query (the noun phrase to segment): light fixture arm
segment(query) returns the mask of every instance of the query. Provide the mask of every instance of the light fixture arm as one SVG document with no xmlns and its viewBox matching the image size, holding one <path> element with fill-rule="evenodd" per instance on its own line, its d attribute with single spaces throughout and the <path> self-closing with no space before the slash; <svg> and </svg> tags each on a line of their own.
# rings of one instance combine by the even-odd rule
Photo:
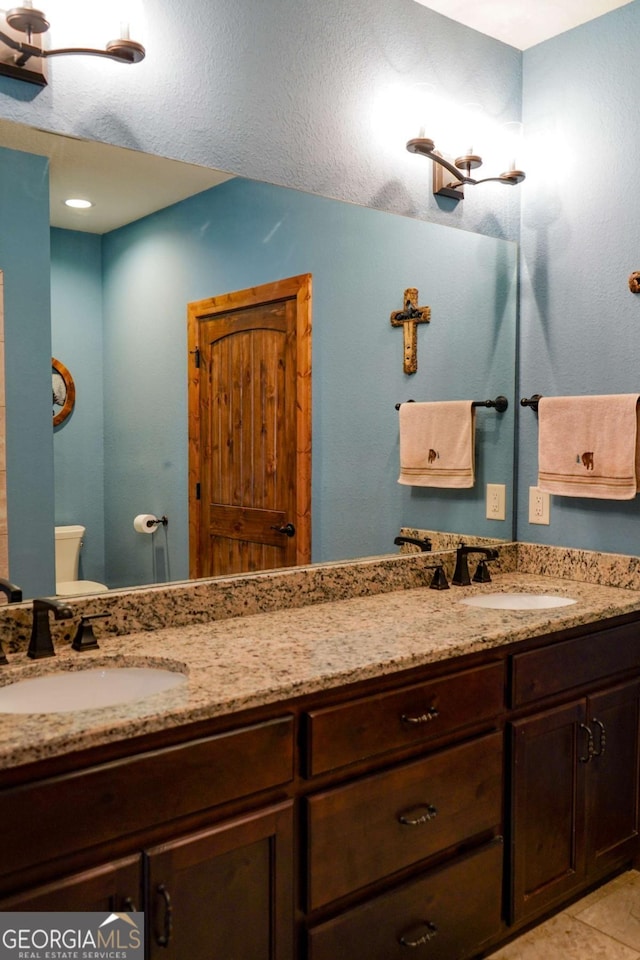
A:
<svg viewBox="0 0 640 960">
<path fill-rule="evenodd" d="M 139 63 L 145 58 L 145 49 L 141 44 L 126 37 L 110 41 L 104 49 L 88 47 L 70 47 L 47 49 L 33 42 L 33 38 L 47 32 L 49 24 L 42 12 L 34 9 L 26 2 L 24 7 L 17 7 L 0 15 L 0 74 L 42 85 L 47 83 L 44 71 L 44 61 L 50 57 L 72 55 L 84 55 L 104 58 L 127 64 Z M 31 59 L 38 61 L 39 67 L 30 63 Z"/>
<path fill-rule="evenodd" d="M 20 58 L 15 58 L 15 65 L 20 66 L 27 62 L 33 56 L 42 56 L 42 50 L 32 44 L 16 40 L 0 30 L 0 42 L 17 53 L 21 54 Z"/>
<path fill-rule="evenodd" d="M 473 184 L 477 183 L 474 179 L 468 176 L 463 176 L 462 171 L 435 151 L 435 145 L 433 141 L 427 138 L 415 138 L 407 142 L 406 149 L 410 152 L 425 156 L 439 164 L 452 174 L 456 180 L 458 185 L 466 183 Z"/>
<path fill-rule="evenodd" d="M 520 170 L 511 170 L 498 176 L 477 179 L 470 176 L 470 170 L 482 165 L 481 157 L 474 155 L 457 158 L 455 164 L 449 161 L 435 150 L 435 144 L 431 139 L 422 137 L 409 140 L 406 145 L 406 149 L 410 152 L 425 156 L 441 167 L 447 170 L 455 179 L 446 185 L 434 166 L 434 193 L 447 196 L 456 199 L 462 199 L 464 195 L 462 188 L 466 183 L 473 186 L 488 182 L 498 182 L 511 185 L 515 185 L 525 180 L 525 173 Z"/>
<path fill-rule="evenodd" d="M 109 59 L 124 63 L 137 63 L 144 59 L 145 51 L 142 45 L 128 39 L 120 39 L 109 42 L 104 50 L 93 48 L 61 48 L 41 51 L 40 56 L 47 58 L 62 55 L 90 55 Z"/>
</svg>

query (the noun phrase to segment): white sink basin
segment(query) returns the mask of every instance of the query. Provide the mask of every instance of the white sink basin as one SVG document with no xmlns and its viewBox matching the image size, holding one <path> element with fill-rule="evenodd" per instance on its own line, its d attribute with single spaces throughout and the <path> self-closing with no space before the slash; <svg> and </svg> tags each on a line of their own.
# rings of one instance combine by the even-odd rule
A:
<svg viewBox="0 0 640 960">
<path fill-rule="evenodd" d="M 460 603 L 481 608 L 513 610 L 540 610 L 566 606 L 576 603 L 577 601 L 571 598 L 559 596 L 524 593 L 494 593 L 492 594 L 479 594 L 459 601 Z"/>
<path fill-rule="evenodd" d="M 0 687 L 0 713 L 24 714 L 35 713 L 68 712 L 106 707 L 142 699 L 163 691 L 170 690 L 184 683 L 187 679 L 183 673 L 156 667 L 106 667 L 102 668 L 90 668 L 74 671 L 63 671 L 19 681 Z"/>
</svg>

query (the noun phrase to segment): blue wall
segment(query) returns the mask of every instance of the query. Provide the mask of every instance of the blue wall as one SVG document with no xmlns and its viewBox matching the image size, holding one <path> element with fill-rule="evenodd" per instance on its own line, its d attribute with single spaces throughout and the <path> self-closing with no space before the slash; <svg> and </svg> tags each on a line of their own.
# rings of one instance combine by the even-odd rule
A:
<svg viewBox="0 0 640 960">
<path fill-rule="evenodd" d="M 5 386 L 8 411 L 6 433 L 7 471 L 7 503 L 9 522 L 9 570 L 11 579 L 19 585 L 28 584 L 31 595 L 50 594 L 54 591 L 53 563 L 53 444 L 51 418 L 51 335 L 49 281 L 49 212 L 48 161 L 43 158 L 0 148 L 0 267 L 4 272 L 5 344 Z"/>
<path fill-rule="evenodd" d="M 418 84 L 430 84 L 457 103 L 479 100 L 496 123 L 521 117 L 522 58 L 519 52 L 437 14 L 412 0 L 326 0 L 273 0 L 269 2 L 213 0 L 204 5 L 198 0 L 144 0 L 145 27 L 140 37 L 149 51 L 144 63 L 131 67 L 91 58 L 64 57 L 49 63 L 49 87 L 43 88 L 0 77 L 0 118 L 215 167 L 246 176 L 497 237 L 518 239 L 521 194 L 498 185 L 471 192 L 462 205 L 432 197 L 430 163 L 405 151 L 405 141 L 416 133 L 416 112 L 410 108 Z M 13 498 L 30 499 L 44 535 L 22 550 L 23 540 L 14 541 L 14 555 L 30 569 L 49 564 L 49 532 L 54 522 L 52 486 L 53 458 L 48 414 L 41 408 L 42 422 L 29 434 L 35 444 L 40 438 L 38 481 L 27 474 L 34 461 L 20 456 L 11 464 L 15 475 Z M 15 383 L 28 384 L 31 375 L 25 368 L 34 360 L 28 341 L 11 375 Z M 52 43 L 65 46 L 64 30 L 53 29 Z M 165 457 L 161 469 L 168 472 L 178 469 Z M 167 563 L 161 555 L 153 563 L 158 571 Z M 43 365 L 45 339 L 37 337 Z M 138 454 L 132 437 L 129 448 L 134 461 Z"/>
<path fill-rule="evenodd" d="M 148 59 L 134 68 L 73 57 L 50 64 L 50 86 L 44 90 L 0 78 L 0 117 L 215 166 L 230 171 L 496 236 L 518 238 L 522 198 L 521 393 L 605 392 L 637 389 L 638 300 L 626 290 L 626 277 L 638 267 L 634 181 L 638 136 L 635 97 L 639 67 L 634 48 L 640 22 L 640 0 L 522 53 L 465 28 L 409 0 L 355 0 L 246 2 L 237 4 L 214 0 L 205 7 L 193 0 L 176 5 L 165 0 L 146 0 Z M 517 119 L 522 101 L 529 151 L 526 182 L 515 191 L 489 186 L 469 191 L 462 205 L 434 199 L 430 191 L 430 165 L 403 150 L 408 131 L 402 113 L 416 82 L 430 82 L 459 102 L 480 101 L 495 119 Z M 637 552 L 638 506 L 553 499 L 551 527 L 528 526 L 525 493 L 536 477 L 537 430 L 533 413 L 522 411 L 519 450 L 519 534 L 522 538 Z M 394 111 L 383 121 L 379 104 L 389 92 Z"/>
<path fill-rule="evenodd" d="M 628 274 L 639 269 L 640 203 L 636 189 L 640 121 L 635 98 L 640 85 L 640 64 L 636 42 L 640 25 L 640 3 L 635 2 L 525 52 L 525 123 L 530 147 L 523 195 L 520 382 L 523 395 L 534 393 L 560 395 L 640 392 L 640 297 L 629 293 Z M 537 417 L 529 410 L 520 415 L 518 459 L 519 467 L 518 537 L 525 540 L 636 554 L 640 553 L 640 498 L 623 502 L 551 497 L 551 524 L 547 527 L 528 524 L 527 489 L 537 481 Z"/>
<path fill-rule="evenodd" d="M 76 403 L 72 415 L 54 430 L 55 525 L 81 524 L 87 528 L 80 563 L 80 579 L 101 581 L 104 570 L 104 512 L 102 310 L 102 241 L 100 236 L 54 228 L 51 232 L 51 306 L 53 355 L 69 369 L 76 387 Z"/>
<path fill-rule="evenodd" d="M 0 77 L 0 116 L 34 126 L 126 146 L 381 209 L 437 221 L 496 236 L 518 239 L 519 191 L 491 185 L 474 192 L 461 204 L 432 197 L 430 162 L 405 152 L 405 141 L 416 134 L 421 120 L 413 105 L 417 83 L 434 85 L 438 93 L 458 104 L 478 101 L 496 122 L 520 119 L 522 58 L 519 51 L 450 20 L 411 0 L 236 0 L 144 0 L 145 25 L 141 38 L 149 51 L 146 60 L 134 67 L 82 57 L 57 58 L 48 63 L 50 82 L 45 90 Z M 66 45 L 60 13 L 54 19 L 52 45 Z"/>
<path fill-rule="evenodd" d="M 325 560 L 388 552 L 401 524 L 510 537 L 512 526 L 484 520 L 485 482 L 504 482 L 512 492 L 513 408 L 502 417 L 486 410 L 478 413 L 478 478 L 473 491 L 416 491 L 398 485 L 398 427 L 395 403 L 407 399 L 480 399 L 514 391 L 515 244 L 366 209 L 260 183 L 234 180 L 104 237 L 105 504 L 108 584 L 118 585 L 188 577 L 187 500 L 187 378 L 186 303 L 301 273 L 313 273 L 313 560 Z M 416 285 L 432 310 L 432 322 L 419 330 L 419 371 L 411 378 L 402 372 L 402 331 L 390 327 L 389 314 L 401 307 L 404 288 Z M 134 533 L 131 520 L 139 511 L 168 515 L 170 526 L 151 539 Z"/>
</svg>

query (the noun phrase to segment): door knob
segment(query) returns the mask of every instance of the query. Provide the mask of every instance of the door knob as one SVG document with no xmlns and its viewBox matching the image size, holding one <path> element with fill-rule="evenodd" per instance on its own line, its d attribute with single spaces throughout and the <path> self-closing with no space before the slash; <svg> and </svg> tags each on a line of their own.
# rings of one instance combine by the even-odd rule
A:
<svg viewBox="0 0 640 960">
<path fill-rule="evenodd" d="M 295 526 L 290 522 L 283 526 L 271 526 L 271 530 L 272 529 L 288 537 L 293 537 L 295 534 Z"/>
</svg>

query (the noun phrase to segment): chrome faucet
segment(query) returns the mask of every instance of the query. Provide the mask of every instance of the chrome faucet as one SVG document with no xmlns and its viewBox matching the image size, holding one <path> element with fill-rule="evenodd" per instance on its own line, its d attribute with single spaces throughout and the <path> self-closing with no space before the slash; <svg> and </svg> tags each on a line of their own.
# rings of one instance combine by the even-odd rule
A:
<svg viewBox="0 0 640 960">
<path fill-rule="evenodd" d="M 56 620 L 73 618 L 75 614 L 71 607 L 61 601 L 48 598 L 34 598 L 33 603 L 33 623 L 29 647 L 27 652 L 28 658 L 37 659 L 56 655 L 52 640 L 49 619 L 49 611 L 53 612 Z"/>
<path fill-rule="evenodd" d="M 418 546 L 422 552 L 427 552 L 431 551 L 432 543 L 428 536 L 422 539 L 409 536 L 397 536 L 394 540 L 394 545 L 411 544 Z"/>
<path fill-rule="evenodd" d="M 456 564 L 452 580 L 451 582 L 456 585 L 469 585 L 471 582 L 468 566 L 468 555 L 475 553 L 483 555 L 485 559 L 480 561 L 474 579 L 477 582 L 490 582 L 490 576 L 486 564 L 486 560 L 493 560 L 498 558 L 498 552 L 495 548 L 467 545 L 462 542 L 456 551 Z"/>
</svg>

